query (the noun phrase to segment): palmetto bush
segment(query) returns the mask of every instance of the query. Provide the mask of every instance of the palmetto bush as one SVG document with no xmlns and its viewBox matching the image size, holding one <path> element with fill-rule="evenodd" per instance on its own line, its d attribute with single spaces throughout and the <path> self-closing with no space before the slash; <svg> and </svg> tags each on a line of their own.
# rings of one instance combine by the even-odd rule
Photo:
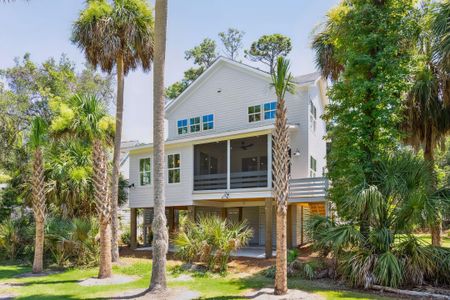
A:
<svg viewBox="0 0 450 300">
<path fill-rule="evenodd" d="M 21 259 L 30 259 L 33 251 L 31 245 L 33 241 L 34 225 L 31 218 L 27 215 L 26 215 L 16 219 L 7 218 L 0 225 L 0 259 L 6 259 L 10 260 Z"/>
<path fill-rule="evenodd" d="M 346 219 L 331 220 L 321 216 L 312 217 L 308 225 L 308 231 L 314 242 L 314 246 L 325 256 L 333 257 L 336 274 L 354 286 L 370 287 L 372 285 L 381 285 L 393 287 L 420 285 L 426 283 L 450 283 L 450 249 L 433 247 L 424 243 L 411 233 L 418 224 L 426 224 L 430 222 L 437 205 L 449 205 L 449 189 L 443 189 L 433 193 L 433 179 L 428 163 L 408 152 L 401 152 L 380 162 L 376 167 L 374 184 L 370 185 L 363 183 L 350 191 L 340 209 L 345 211 Z M 360 231 L 362 221 L 369 225 L 368 233 Z M 368 220 L 362 220 L 358 218 L 363 210 L 367 211 Z"/>
<path fill-rule="evenodd" d="M 236 223 L 230 222 L 213 215 L 204 215 L 199 218 L 196 223 L 186 220 L 181 229 L 175 236 L 174 241 L 177 251 L 177 256 L 185 262 L 193 262 L 197 261 L 205 263 L 210 271 L 226 271 L 228 262 L 231 252 L 247 245 L 248 241 L 253 237 L 253 231 L 247 225 L 245 221 Z"/>
<path fill-rule="evenodd" d="M 56 218 L 52 218 L 48 220 L 46 228 L 46 248 L 48 253 L 52 253 L 50 259 L 60 266 L 69 266 L 73 265 L 80 266 L 90 266 L 98 263 L 99 243 L 97 236 L 99 227 L 97 222 L 93 219 L 80 219 L 76 218 L 71 220 Z"/>
</svg>

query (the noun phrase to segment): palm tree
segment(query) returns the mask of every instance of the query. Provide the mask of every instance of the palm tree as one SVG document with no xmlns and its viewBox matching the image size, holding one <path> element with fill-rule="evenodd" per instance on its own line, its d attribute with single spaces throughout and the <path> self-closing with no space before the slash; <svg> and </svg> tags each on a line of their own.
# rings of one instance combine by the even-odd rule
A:
<svg viewBox="0 0 450 300">
<path fill-rule="evenodd" d="M 42 148 L 46 140 L 47 130 L 47 126 L 44 120 L 39 117 L 33 118 L 30 136 L 30 142 L 31 146 L 34 151 L 33 158 L 32 194 L 32 207 L 35 220 L 35 248 L 33 265 L 32 270 L 33 273 L 39 273 L 43 271 L 43 267 L 44 227 L 46 210 L 45 195 L 45 187 L 44 162 Z"/>
<path fill-rule="evenodd" d="M 166 254 L 168 250 L 168 232 L 166 226 L 167 222 L 165 214 L 164 171 L 165 152 L 164 149 L 164 71 L 166 44 L 167 20 L 167 12 L 168 0 L 156 0 L 155 5 L 155 33 L 153 95 L 154 99 L 153 105 L 153 122 L 154 164 L 154 218 L 152 223 L 153 239 L 153 262 L 150 286 L 150 291 L 159 291 L 167 289 L 166 274 Z"/>
<path fill-rule="evenodd" d="M 107 110 L 101 101 L 94 96 L 75 95 L 63 103 L 52 104 L 53 107 L 59 107 L 56 109 L 56 116 L 53 121 L 51 128 L 55 134 L 76 137 L 88 144 L 92 144 L 92 179 L 94 194 L 94 202 L 98 215 L 100 227 L 100 247 L 99 278 L 106 278 L 112 276 L 111 251 L 111 236 L 110 219 L 111 201 L 109 192 L 108 167 L 106 148 L 111 145 L 114 135 L 114 119 L 107 114 Z"/>
<path fill-rule="evenodd" d="M 282 57 L 278 57 L 276 70 L 272 75 L 272 85 L 275 90 L 277 98 L 277 105 L 274 138 L 274 161 L 273 165 L 274 177 L 274 194 L 277 206 L 276 225 L 276 245 L 277 253 L 276 258 L 275 295 L 283 295 L 287 293 L 287 206 L 289 186 L 289 157 L 288 153 L 289 141 L 285 102 L 285 96 L 286 92 L 292 93 L 294 89 L 293 79 L 289 69 L 290 64 L 288 60 Z"/>
<path fill-rule="evenodd" d="M 446 136 L 450 133 L 450 106 L 445 103 L 448 99 L 450 78 L 448 74 L 448 53 L 449 49 L 445 46 L 445 38 L 448 44 L 448 38 L 440 32 L 444 26 L 441 23 L 439 13 L 432 25 L 427 22 L 428 18 L 424 18 L 423 30 L 420 36 L 418 45 L 419 55 L 418 60 L 420 65 L 416 73 L 413 78 L 413 85 L 407 97 L 405 113 L 405 120 L 401 127 L 407 134 L 405 141 L 417 149 L 423 149 L 424 159 L 428 161 L 431 168 L 434 168 L 435 150 L 438 145 L 444 145 Z M 435 220 L 430 226 L 432 237 L 432 244 L 436 246 L 441 246 L 442 216 L 441 211 L 435 210 Z M 449 5 L 442 5 L 441 15 L 445 7 L 449 12 Z M 427 9 L 423 14 L 427 15 Z"/>
<path fill-rule="evenodd" d="M 113 261 L 118 261 L 119 256 L 118 249 L 118 218 L 117 214 L 118 204 L 118 188 L 120 156 L 120 151 L 122 132 L 124 89 L 124 77 L 130 70 L 134 70 L 140 65 L 146 72 L 150 69 L 153 56 L 153 18 L 152 11 L 145 0 L 114 0 L 112 4 L 105 0 L 87 1 L 87 6 L 81 13 L 73 28 L 72 40 L 78 47 L 82 49 L 88 62 L 94 66 L 98 66 L 104 71 L 111 73 L 116 66 L 117 80 L 116 121 L 116 131 L 114 141 L 113 168 L 111 179 L 112 215 L 112 236 L 113 250 L 112 257 Z"/>
</svg>

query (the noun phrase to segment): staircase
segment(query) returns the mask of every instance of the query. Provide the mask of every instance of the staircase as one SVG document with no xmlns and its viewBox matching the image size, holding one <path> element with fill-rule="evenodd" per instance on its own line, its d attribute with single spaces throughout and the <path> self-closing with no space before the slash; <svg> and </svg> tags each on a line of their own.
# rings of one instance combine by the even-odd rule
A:
<svg viewBox="0 0 450 300">
<path fill-rule="evenodd" d="M 312 177 L 314 178 L 309 178 L 291 179 L 290 182 L 289 198 L 289 203 L 308 202 L 324 202 L 327 195 L 327 191 L 329 186 L 329 182 L 327 178 L 323 177 Z"/>
</svg>

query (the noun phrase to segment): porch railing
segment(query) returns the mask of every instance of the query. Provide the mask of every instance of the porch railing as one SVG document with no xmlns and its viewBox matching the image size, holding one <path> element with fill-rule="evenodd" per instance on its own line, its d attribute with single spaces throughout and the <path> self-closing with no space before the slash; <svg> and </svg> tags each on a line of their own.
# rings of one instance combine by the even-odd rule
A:
<svg viewBox="0 0 450 300">
<path fill-rule="evenodd" d="M 231 189 L 245 188 L 262 187 L 267 187 L 267 169 L 262 171 L 237 172 L 230 174 L 230 185 Z"/>
<path fill-rule="evenodd" d="M 226 173 L 223 173 L 219 174 L 196 175 L 194 177 L 194 191 L 207 190 L 227 189 L 227 175 Z"/>
<path fill-rule="evenodd" d="M 237 172 L 230 173 L 230 188 L 233 189 L 246 188 L 263 187 L 267 187 L 267 170 L 261 171 Z M 199 175 L 194 175 L 194 191 L 209 190 L 227 189 L 227 176 L 226 172 L 221 174 Z"/>
<path fill-rule="evenodd" d="M 320 201 L 325 199 L 329 185 L 328 179 L 323 177 L 315 177 L 311 178 L 292 179 L 290 180 L 289 197 L 289 202 L 314 201 Z"/>
</svg>

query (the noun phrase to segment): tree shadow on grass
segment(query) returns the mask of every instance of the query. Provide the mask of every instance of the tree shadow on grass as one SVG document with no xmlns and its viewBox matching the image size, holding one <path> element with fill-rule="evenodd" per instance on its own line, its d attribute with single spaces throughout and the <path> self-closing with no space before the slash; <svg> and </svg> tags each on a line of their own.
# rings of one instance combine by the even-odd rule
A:
<svg viewBox="0 0 450 300">
<path fill-rule="evenodd" d="M 31 267 L 23 265 L 18 265 L 13 263 L 7 262 L 0 262 L 0 276 L 0 280 L 5 279 L 9 279 L 13 277 L 17 276 L 21 274 L 26 273 L 31 271 Z M 2 267 L 9 267 L 7 268 L 1 268 Z"/>
</svg>

